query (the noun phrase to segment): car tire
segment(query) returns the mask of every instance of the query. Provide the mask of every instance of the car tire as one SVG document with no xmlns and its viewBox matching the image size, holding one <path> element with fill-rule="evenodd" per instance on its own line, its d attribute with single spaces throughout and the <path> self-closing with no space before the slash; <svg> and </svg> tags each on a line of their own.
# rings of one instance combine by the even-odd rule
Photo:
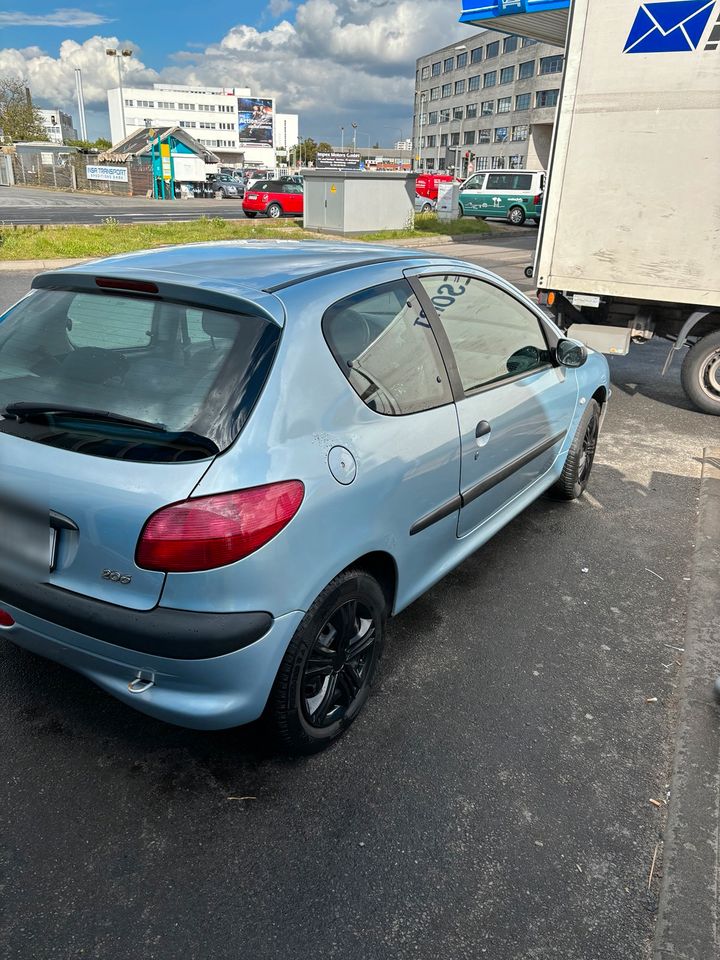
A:
<svg viewBox="0 0 720 960">
<path fill-rule="evenodd" d="M 244 211 L 244 214 L 246 218 L 252 219 L 256 217 L 258 212 L 254 211 Z"/>
<path fill-rule="evenodd" d="M 571 500 L 579 498 L 586 489 L 592 468 L 598 439 L 600 422 L 600 407 L 596 400 L 590 399 L 577 427 L 569 450 L 561 476 L 550 491 L 560 499 Z"/>
<path fill-rule="evenodd" d="M 428 213 L 432 211 L 432 205 L 429 203 L 425 204 L 421 207 L 421 213 Z"/>
<path fill-rule="evenodd" d="M 214 190 L 214 195 L 215 199 L 226 199 L 226 194 L 224 190 L 223 189 L 219 189 L 215 191 Z"/>
<path fill-rule="evenodd" d="M 364 570 L 350 569 L 335 577 L 314 601 L 296 630 L 280 666 L 266 709 L 266 718 L 284 750 L 296 755 L 312 754 L 326 747 L 344 733 L 357 716 L 368 698 L 384 643 L 387 603 L 385 595 L 379 583 Z M 357 652 L 352 656 L 353 641 Z"/>
<path fill-rule="evenodd" d="M 534 271 L 534 270 L 533 266 L 527 266 L 524 270 L 524 275 L 528 278 L 532 278 Z"/>
<path fill-rule="evenodd" d="M 507 215 L 507 218 L 510 223 L 517 226 L 521 225 L 525 222 L 526 216 L 524 209 L 517 205 L 510 208 Z"/>
<path fill-rule="evenodd" d="M 282 210 L 281 206 L 277 203 L 271 203 L 266 210 L 266 214 L 269 218 L 276 219 L 280 218 L 282 215 Z"/>
<path fill-rule="evenodd" d="M 701 338 L 689 349 L 684 358 L 681 369 L 681 384 L 687 396 L 697 408 L 708 414 L 720 415 L 720 331 L 716 331 Z"/>
</svg>

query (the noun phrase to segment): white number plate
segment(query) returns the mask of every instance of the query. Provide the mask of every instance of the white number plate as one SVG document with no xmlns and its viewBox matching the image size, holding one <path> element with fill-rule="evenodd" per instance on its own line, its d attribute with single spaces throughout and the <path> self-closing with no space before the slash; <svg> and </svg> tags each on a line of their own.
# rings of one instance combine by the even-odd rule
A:
<svg viewBox="0 0 720 960">
<path fill-rule="evenodd" d="M 600 304 L 600 298 L 598 295 L 572 294 L 572 302 L 575 307 L 588 307 L 597 308 Z"/>
</svg>

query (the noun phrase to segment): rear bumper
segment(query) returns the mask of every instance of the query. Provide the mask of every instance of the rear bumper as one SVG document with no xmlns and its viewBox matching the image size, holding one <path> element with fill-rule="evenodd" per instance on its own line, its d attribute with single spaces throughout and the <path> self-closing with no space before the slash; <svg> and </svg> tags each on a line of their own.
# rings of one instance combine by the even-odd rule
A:
<svg viewBox="0 0 720 960">
<path fill-rule="evenodd" d="M 50 584 L 18 580 L 0 582 L 0 605 L 31 611 L 37 617 L 52 624 L 78 633 L 101 638 L 109 643 L 138 652 L 176 659 L 203 659 L 220 656 L 236 651 L 257 641 L 270 629 L 274 618 L 267 612 L 209 613 L 158 607 L 148 610 L 136 610 L 64 590 Z"/>
<path fill-rule="evenodd" d="M 128 705 L 160 720 L 196 729 L 222 729 L 253 721 L 263 712 L 280 664 L 289 643 L 304 613 L 296 611 L 274 619 L 269 628 L 260 639 L 224 655 L 201 659 L 179 659 L 154 655 L 122 647 L 42 619 L 3 601 L 1 606 L 12 614 L 16 622 L 12 627 L 0 627 L 0 636 L 24 648 L 67 666 L 87 677 L 103 689 Z M 138 677 L 153 683 L 141 693 L 132 693 L 127 686 Z"/>
</svg>

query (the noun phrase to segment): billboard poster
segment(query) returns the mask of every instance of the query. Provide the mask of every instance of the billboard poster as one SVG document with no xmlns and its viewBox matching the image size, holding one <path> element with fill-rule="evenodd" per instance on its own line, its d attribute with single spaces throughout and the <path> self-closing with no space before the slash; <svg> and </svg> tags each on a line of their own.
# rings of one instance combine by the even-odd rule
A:
<svg viewBox="0 0 720 960">
<path fill-rule="evenodd" d="M 255 98 L 238 98 L 238 131 L 240 144 L 251 144 L 273 146 L 273 112 L 271 99 Z"/>
<path fill-rule="evenodd" d="M 316 156 L 316 167 L 321 168 L 342 170 L 361 169 L 361 155 L 357 153 L 334 152 L 332 153 L 318 152 Z"/>
</svg>

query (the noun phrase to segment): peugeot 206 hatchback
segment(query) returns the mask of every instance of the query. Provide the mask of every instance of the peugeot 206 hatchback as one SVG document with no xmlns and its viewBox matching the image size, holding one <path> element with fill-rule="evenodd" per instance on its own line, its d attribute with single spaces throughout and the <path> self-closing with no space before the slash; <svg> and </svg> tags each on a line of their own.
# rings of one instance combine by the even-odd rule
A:
<svg viewBox="0 0 720 960">
<path fill-rule="evenodd" d="M 231 727 L 263 716 L 291 750 L 309 752 L 331 741 L 353 721 L 368 697 L 384 643 L 387 616 L 398 613 L 550 487 L 565 499 L 579 497 L 587 485 L 609 388 L 607 361 L 564 335 L 536 306 L 505 281 L 469 263 L 397 249 L 342 243 L 276 241 L 190 245 L 121 256 L 37 276 L 31 292 L 0 319 L 0 631 L 10 641 L 72 667 L 129 705 L 168 722 L 204 729 Z"/>
</svg>

